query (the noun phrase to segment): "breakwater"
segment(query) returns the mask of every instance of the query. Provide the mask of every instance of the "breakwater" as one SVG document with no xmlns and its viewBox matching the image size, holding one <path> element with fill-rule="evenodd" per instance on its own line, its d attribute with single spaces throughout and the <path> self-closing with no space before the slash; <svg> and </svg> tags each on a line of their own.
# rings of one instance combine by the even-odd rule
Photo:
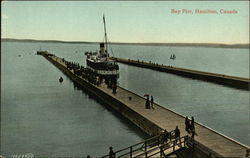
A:
<svg viewBox="0 0 250 158">
<path fill-rule="evenodd" d="M 249 78 L 245 78 L 220 74 L 213 73 L 187 69 L 170 66 L 162 65 L 155 63 L 151 62 L 147 62 L 138 60 L 134 60 L 121 58 L 112 57 L 112 59 L 118 62 L 134 66 L 140 67 L 147 68 L 163 72 L 171 73 L 174 74 L 189 78 L 195 79 L 202 80 L 219 84 L 231 87 L 245 90 L 249 90 L 250 88 L 250 80 Z"/>
</svg>

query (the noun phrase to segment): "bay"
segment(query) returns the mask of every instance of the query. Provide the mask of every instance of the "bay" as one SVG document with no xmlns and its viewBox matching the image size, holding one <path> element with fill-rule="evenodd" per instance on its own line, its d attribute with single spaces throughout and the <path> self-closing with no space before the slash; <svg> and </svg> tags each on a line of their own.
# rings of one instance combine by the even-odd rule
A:
<svg viewBox="0 0 250 158">
<path fill-rule="evenodd" d="M 93 156 L 100 156 L 108 153 L 108 147 L 112 146 L 117 149 L 131 145 L 148 137 L 135 126 L 92 96 L 72 83 L 64 74 L 42 57 L 34 54 L 41 48 L 68 60 L 78 62 L 85 66 L 85 59 L 84 52 L 88 50 L 96 50 L 99 46 L 95 44 L 40 43 L 6 42 L 2 42 L 1 59 L 1 121 L 2 125 L 1 134 L 2 154 L 6 155 L 32 153 L 36 156 L 85 156 L 89 154 Z M 189 116 L 194 116 L 196 120 L 242 143 L 250 145 L 248 141 L 249 109 L 249 92 L 202 81 L 185 78 L 171 74 L 120 64 L 120 70 L 119 85 L 141 95 L 148 93 L 154 96 L 156 102 L 180 113 Z M 112 45 L 110 54 L 119 57 L 156 62 L 161 64 L 242 77 L 249 77 L 249 49 L 223 48 L 189 47 L 147 46 L 125 45 Z M 174 53 L 177 60 L 170 60 L 169 56 Z M 61 85 L 58 80 L 61 75 L 65 79 Z"/>
</svg>

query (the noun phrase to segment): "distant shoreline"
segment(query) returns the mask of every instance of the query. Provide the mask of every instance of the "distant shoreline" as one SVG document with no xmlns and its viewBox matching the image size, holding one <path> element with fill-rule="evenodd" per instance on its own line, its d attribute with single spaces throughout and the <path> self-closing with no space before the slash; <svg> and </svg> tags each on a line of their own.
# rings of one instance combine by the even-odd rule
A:
<svg viewBox="0 0 250 158">
<path fill-rule="evenodd" d="M 205 47 L 222 48 L 249 48 L 250 44 L 226 44 L 204 43 L 137 43 L 119 42 L 110 42 L 110 44 L 125 45 L 137 45 L 154 46 L 180 46 L 185 47 L 183 46 L 196 47 Z M 25 39 L 16 39 L 8 38 L 5 38 L 1 39 L 1 42 L 33 42 L 38 43 L 36 42 L 51 43 L 62 43 L 79 44 L 97 44 L 101 42 L 96 42 L 78 41 L 69 41 L 51 40 L 43 40 Z"/>
</svg>

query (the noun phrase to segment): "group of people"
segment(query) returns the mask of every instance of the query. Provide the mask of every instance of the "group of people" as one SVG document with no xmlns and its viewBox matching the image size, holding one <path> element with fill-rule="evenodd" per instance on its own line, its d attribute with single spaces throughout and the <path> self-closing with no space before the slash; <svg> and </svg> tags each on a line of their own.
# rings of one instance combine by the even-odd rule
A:
<svg viewBox="0 0 250 158">
<path fill-rule="evenodd" d="M 194 138 L 195 132 L 194 118 L 192 115 L 191 120 L 187 117 L 185 119 L 185 125 L 186 125 L 185 129 L 188 133 L 192 133 L 192 138 Z M 167 143 L 169 138 L 171 140 L 172 138 L 170 137 L 172 137 L 170 132 L 169 132 L 165 129 L 166 130 L 162 130 L 159 136 L 159 143 L 162 144 Z M 177 125 L 174 131 L 174 136 L 175 140 L 174 143 L 180 145 L 178 146 L 182 146 L 181 143 L 181 139 L 180 135 L 181 136 L 180 130 Z M 112 147 L 108 148 L 110 149 L 109 154 L 109 158 L 115 158 L 115 152 L 114 152 Z M 148 95 L 147 100 L 149 103 L 149 97 Z"/>
<path fill-rule="evenodd" d="M 62 61 L 65 62 L 66 65 L 68 69 L 72 70 L 73 69 L 74 70 L 79 69 L 83 69 L 83 66 L 80 66 L 79 63 L 73 62 L 69 62 L 65 60 L 64 59 L 63 57 Z"/>
<path fill-rule="evenodd" d="M 174 136 L 175 140 L 174 142 L 177 144 L 179 142 L 180 147 L 181 146 L 181 142 L 180 131 L 177 125 L 175 129 L 173 132 L 173 133 L 172 135 L 170 131 L 169 133 L 166 129 L 161 131 L 160 135 L 159 136 L 159 144 L 163 144 L 168 142 L 169 139 L 170 141 L 173 137 L 171 136 Z"/>
<path fill-rule="evenodd" d="M 86 68 L 83 66 L 79 65 L 79 63 L 75 62 L 71 62 L 67 61 L 64 59 L 61 60 L 66 64 L 66 66 L 69 70 L 73 70 L 73 73 L 87 80 L 91 83 L 98 86 L 99 85 L 103 82 L 104 78 L 96 74 L 90 70 Z M 114 94 L 116 93 L 117 87 L 117 83 L 116 78 L 105 78 L 105 84 L 106 84 L 108 88 L 112 89 Z"/>
<path fill-rule="evenodd" d="M 150 108 L 154 109 L 153 103 L 154 105 L 154 99 L 152 95 L 150 101 L 149 99 L 149 95 L 144 95 L 148 98 L 146 98 L 145 108 L 148 109 L 152 109 Z"/>
<path fill-rule="evenodd" d="M 195 125 L 194 118 L 192 115 L 191 120 L 187 117 L 185 119 L 185 129 L 190 135 L 191 133 L 191 138 L 194 138 L 195 134 L 196 136 L 197 134 L 195 131 Z M 161 141 L 160 142 L 161 144 L 165 142 L 167 142 L 168 138 L 172 139 L 170 138 L 171 136 L 172 135 L 165 130 L 161 132 L 160 137 L 159 137 Z M 174 131 L 174 136 L 176 145 L 178 142 L 178 140 L 181 146 L 181 139 L 180 135 L 181 135 L 178 127 L 177 125 Z"/>
<path fill-rule="evenodd" d="M 191 137 L 194 138 L 195 133 L 196 135 L 195 130 L 194 118 L 192 115 L 191 120 L 186 116 L 185 121 L 185 130 L 190 134 L 191 132 Z"/>
<path fill-rule="evenodd" d="M 170 140 L 170 133 L 165 129 L 166 130 L 162 130 L 159 137 L 159 142 L 160 144 L 164 144 L 166 142 L 167 144 L 168 140 L 169 138 Z"/>
<path fill-rule="evenodd" d="M 168 139 L 171 139 L 171 134 L 165 130 L 163 131 L 162 131 L 159 137 L 160 141 L 159 140 L 160 144 L 164 144 L 163 143 L 168 141 Z M 174 131 L 174 136 L 176 145 L 179 141 L 179 145 L 181 146 L 181 139 L 180 135 L 181 137 L 180 129 L 178 127 L 177 125 Z M 196 135 L 195 131 L 194 122 L 194 118 L 192 117 L 191 121 L 190 128 L 186 126 L 186 130 L 188 133 L 192 133 L 192 136 L 190 137 L 194 138 L 195 133 Z M 188 119 L 188 118 L 187 116 L 186 119 L 186 123 Z"/>
</svg>

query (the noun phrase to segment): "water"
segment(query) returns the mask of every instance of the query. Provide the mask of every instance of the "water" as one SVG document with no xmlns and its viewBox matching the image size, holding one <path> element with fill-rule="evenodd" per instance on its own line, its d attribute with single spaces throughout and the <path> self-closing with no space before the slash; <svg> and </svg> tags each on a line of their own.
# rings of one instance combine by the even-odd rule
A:
<svg viewBox="0 0 250 158">
<path fill-rule="evenodd" d="M 79 62 L 85 64 L 84 51 L 98 48 L 97 44 L 69 44 L 47 43 L 24 43 L 2 42 L 1 79 L 1 106 L 2 116 L 1 150 L 4 155 L 32 153 L 36 156 L 84 156 L 88 154 L 95 156 L 106 154 L 110 145 L 117 149 L 133 144 L 147 137 L 136 127 L 121 117 L 84 91 L 78 88 L 61 72 L 41 56 L 34 55 L 36 50 L 40 47 L 68 60 Z M 185 115 L 194 116 L 196 120 L 216 130 L 245 144 L 249 144 L 248 138 L 249 112 L 249 92 L 202 81 L 194 80 L 156 71 L 120 64 L 120 71 L 119 85 L 141 95 L 148 93 L 153 95 L 156 102 Z M 156 62 L 169 65 L 244 77 L 249 76 L 249 53 L 247 49 L 212 48 L 198 47 L 169 47 L 114 45 L 112 47 L 115 56 Z M 175 53 L 177 57 L 175 61 L 169 59 L 171 53 Z M 61 75 L 65 79 L 61 85 L 58 80 Z"/>
<path fill-rule="evenodd" d="M 1 150 L 3 155 L 10 157 L 14 154 L 23 154 L 32 153 L 36 156 L 52 156 L 57 157 L 64 156 L 87 156 L 88 153 L 92 156 L 99 156 L 108 154 L 108 148 L 112 145 L 115 149 L 119 149 L 141 141 L 148 137 L 136 127 L 124 119 L 120 117 L 111 110 L 106 108 L 104 104 L 96 101 L 94 98 L 78 88 L 60 71 L 45 59 L 40 56 L 34 55 L 34 51 L 38 48 L 36 44 L 26 43 L 3 43 L 2 47 L 1 84 L 2 91 L 1 96 L 1 109 L 2 115 L 1 119 L 2 123 L 1 138 Z M 57 81 L 61 75 L 65 81 L 61 84 Z M 18 57 L 18 53 L 23 56 Z"/>
<path fill-rule="evenodd" d="M 217 48 L 195 47 L 180 47 L 158 46 L 139 46 L 129 45 L 131 46 L 123 45 L 119 46 L 114 44 L 113 49 L 114 55 L 123 58 L 128 58 L 136 60 L 139 59 L 139 60 L 150 61 L 160 64 L 168 65 L 190 69 L 223 74 L 229 75 L 249 78 L 249 49 L 229 48 Z M 176 55 L 176 60 L 170 60 L 171 53 Z"/>
</svg>

